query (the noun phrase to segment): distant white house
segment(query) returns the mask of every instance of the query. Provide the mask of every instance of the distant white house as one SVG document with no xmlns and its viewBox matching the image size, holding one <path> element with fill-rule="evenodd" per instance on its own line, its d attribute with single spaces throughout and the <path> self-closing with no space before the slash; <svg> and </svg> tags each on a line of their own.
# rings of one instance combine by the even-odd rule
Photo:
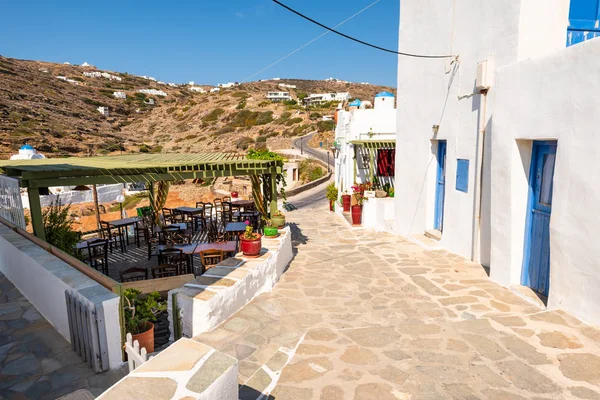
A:
<svg viewBox="0 0 600 400">
<path fill-rule="evenodd" d="M 66 78 L 68 79 L 65 79 L 65 81 L 75 85 L 79 85 L 81 83 L 75 80 L 71 79 Z"/>
<path fill-rule="evenodd" d="M 114 92 L 113 95 L 115 98 L 122 99 L 126 99 L 127 97 L 126 93 L 118 91 L 119 92 Z"/>
<path fill-rule="evenodd" d="M 167 93 L 161 90 L 153 89 L 141 89 L 137 91 L 141 93 L 153 95 L 166 97 L 167 95 Z"/>
<path fill-rule="evenodd" d="M 109 117 L 109 107 L 103 106 L 101 106 L 97 108 L 97 112 L 98 111 L 105 117 Z"/>
<path fill-rule="evenodd" d="M 311 94 L 304 99 L 305 102 L 309 104 L 317 104 L 326 102 L 339 101 L 346 101 L 351 98 L 350 93 L 346 92 L 340 93 L 329 93 L 315 94 Z"/>
<path fill-rule="evenodd" d="M 153 98 L 149 98 L 149 99 L 144 100 L 144 103 L 147 105 L 155 105 L 155 100 Z"/>
<path fill-rule="evenodd" d="M 278 102 L 279 101 L 287 101 L 292 100 L 292 97 L 291 97 L 289 92 L 267 92 L 267 97 L 266 95 L 267 100 Z"/>
<path fill-rule="evenodd" d="M 278 84 L 278 86 L 280 86 L 278 87 L 292 89 L 296 89 L 298 87 L 295 85 L 288 84 L 282 83 Z"/>
<path fill-rule="evenodd" d="M 199 86 L 191 86 L 189 89 L 190 91 L 195 92 L 202 93 L 206 93 L 206 90 Z"/>
<path fill-rule="evenodd" d="M 168 86 L 174 87 L 178 87 L 180 85 L 173 83 L 167 83 Z"/>
<path fill-rule="evenodd" d="M 65 81 L 68 79 L 64 76 L 56 76 L 56 78 L 61 80 Z"/>
<path fill-rule="evenodd" d="M 44 159 L 45 157 L 43 154 L 37 153 L 37 151 L 30 145 L 26 143 L 26 144 L 22 146 L 19 150 L 19 153 L 11 156 L 9 160 L 19 160 L 40 159 Z"/>
<path fill-rule="evenodd" d="M 91 67 L 91 65 L 89 63 L 85 62 L 80 66 L 85 67 Z"/>
<path fill-rule="evenodd" d="M 215 93 L 220 91 L 220 88 L 218 87 L 217 87 L 210 89 L 211 94 L 212 93 Z"/>
<path fill-rule="evenodd" d="M 333 121 L 334 119 L 334 117 L 330 115 L 325 115 L 327 116 L 322 116 L 322 121 Z"/>
<path fill-rule="evenodd" d="M 83 72 L 83 76 L 94 78 L 98 78 L 103 77 L 110 80 L 122 81 L 121 77 L 104 72 L 98 71 L 91 71 L 89 72 Z"/>
<path fill-rule="evenodd" d="M 237 82 L 229 82 L 227 83 L 219 83 L 218 86 L 220 88 L 229 88 L 234 87 L 239 85 L 239 83 Z"/>
</svg>

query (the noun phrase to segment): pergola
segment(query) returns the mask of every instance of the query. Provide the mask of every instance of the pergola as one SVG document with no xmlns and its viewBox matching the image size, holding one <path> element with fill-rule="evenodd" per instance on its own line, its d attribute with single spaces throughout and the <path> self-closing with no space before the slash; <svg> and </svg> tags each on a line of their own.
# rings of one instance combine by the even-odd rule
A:
<svg viewBox="0 0 600 400">
<path fill-rule="evenodd" d="M 362 169 L 368 169 L 371 181 L 375 175 L 374 169 L 377 152 L 380 149 L 396 149 L 396 140 L 355 140 L 350 142 L 350 144 L 354 145 L 354 150 L 355 154 L 353 158 L 354 160 L 354 168 L 355 180 L 356 178 L 356 170 L 357 166 Z"/>
<path fill-rule="evenodd" d="M 206 179 L 229 176 L 262 175 L 269 185 L 263 185 L 264 199 L 270 199 L 270 208 L 271 214 L 277 210 L 277 191 L 276 178 L 278 173 L 282 173 L 282 161 L 247 159 L 245 156 L 233 153 L 205 153 L 203 154 L 143 154 L 78 158 L 58 158 L 27 160 L 0 161 L 0 173 L 20 180 L 20 186 L 28 189 L 32 225 L 36 236 L 45 240 L 40 199 L 40 188 L 94 184 L 104 184 L 146 182 L 152 187 L 153 183 L 163 181 L 179 181 L 187 179 Z"/>
</svg>

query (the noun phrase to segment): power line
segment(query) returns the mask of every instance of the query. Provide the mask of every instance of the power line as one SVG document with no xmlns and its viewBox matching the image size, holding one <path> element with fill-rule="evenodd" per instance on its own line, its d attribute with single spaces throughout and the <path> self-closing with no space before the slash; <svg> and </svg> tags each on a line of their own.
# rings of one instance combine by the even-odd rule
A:
<svg viewBox="0 0 600 400">
<path fill-rule="evenodd" d="M 393 50 L 388 49 L 375 45 L 366 42 L 356 38 L 350 36 L 340 32 L 321 23 L 291 8 L 277 0 L 272 0 L 277 4 L 285 8 L 295 14 L 313 23 L 341 36 L 361 44 L 386 52 L 404 56 L 419 58 L 437 59 L 446 58 L 454 58 L 454 55 L 421 55 L 417 54 L 400 52 Z"/>
<path fill-rule="evenodd" d="M 325 31 L 325 32 L 306 43 L 290 53 L 269 65 L 252 75 L 241 81 L 243 83 L 249 80 L 255 76 L 261 73 L 275 65 L 284 60 L 308 46 L 324 36 L 330 33 L 330 31 Z M 333 27 L 336 28 L 344 24 L 357 16 L 381 1 L 382 0 L 377 0 L 345 20 Z"/>
</svg>

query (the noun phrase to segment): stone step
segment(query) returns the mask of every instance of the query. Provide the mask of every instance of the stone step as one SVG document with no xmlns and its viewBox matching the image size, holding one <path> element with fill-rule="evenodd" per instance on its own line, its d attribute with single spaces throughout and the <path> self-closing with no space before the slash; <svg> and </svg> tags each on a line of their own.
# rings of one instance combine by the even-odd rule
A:
<svg viewBox="0 0 600 400">
<path fill-rule="evenodd" d="M 424 235 L 427 237 L 436 241 L 440 241 L 442 237 L 442 232 L 436 229 L 428 229 L 430 230 L 425 230 Z"/>
</svg>

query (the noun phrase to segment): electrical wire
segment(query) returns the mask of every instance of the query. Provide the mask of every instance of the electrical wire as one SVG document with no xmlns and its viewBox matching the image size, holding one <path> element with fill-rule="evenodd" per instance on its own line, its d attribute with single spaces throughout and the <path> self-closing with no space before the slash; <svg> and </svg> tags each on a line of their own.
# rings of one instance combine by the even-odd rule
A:
<svg viewBox="0 0 600 400">
<path fill-rule="evenodd" d="M 350 36 L 340 32 L 321 23 L 291 8 L 277 0 L 272 0 L 277 4 L 297 15 L 315 24 L 341 36 L 353 41 L 367 46 L 373 48 L 386 52 L 409 57 L 420 58 L 434 59 L 451 58 L 456 57 L 452 55 L 423 55 L 410 53 L 400 52 L 394 50 L 388 49 L 375 45 L 366 42 L 356 38 Z"/>
<path fill-rule="evenodd" d="M 286 55 L 278 60 L 274 62 L 252 75 L 241 81 L 241 83 L 244 83 L 275 65 L 284 60 L 308 46 L 324 36 L 330 33 L 330 31 L 325 31 L 325 32 Z M 372 3 L 345 20 L 333 27 L 337 28 L 342 25 L 354 18 L 373 6 L 382 0 L 377 0 Z"/>
</svg>

